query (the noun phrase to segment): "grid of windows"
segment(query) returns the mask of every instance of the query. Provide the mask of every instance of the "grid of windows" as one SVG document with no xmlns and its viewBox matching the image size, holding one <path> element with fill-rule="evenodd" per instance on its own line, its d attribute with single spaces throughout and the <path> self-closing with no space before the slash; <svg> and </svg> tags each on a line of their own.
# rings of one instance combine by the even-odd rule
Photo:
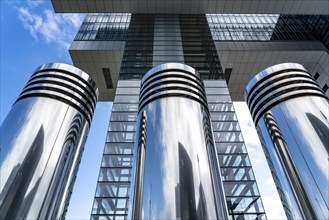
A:
<svg viewBox="0 0 329 220">
<path fill-rule="evenodd" d="M 310 28 L 312 33 L 329 49 L 329 15 L 296 15 L 290 17 L 296 17 L 303 21 L 304 24 L 309 28 Z"/>
<path fill-rule="evenodd" d="M 201 75 L 203 79 L 224 79 L 224 77 L 212 36 L 205 15 L 190 16 L 186 15 L 139 15 L 131 15 L 129 29 L 126 38 L 125 49 L 120 71 L 120 79 L 118 83 L 109 126 L 92 212 L 92 219 L 124 219 L 127 214 L 134 142 L 135 138 L 137 112 L 138 108 L 140 80 L 144 74 L 154 66 L 162 63 L 173 62 L 180 62 L 194 67 Z M 226 84 L 224 80 L 206 80 L 205 84 L 214 136 L 223 179 L 226 197 L 231 219 L 242 218 L 266 219 L 251 166 Z"/>
<path fill-rule="evenodd" d="M 230 219 L 266 219 L 265 213 L 255 179 L 249 158 L 240 129 L 232 102 L 226 91 L 227 87 L 225 81 L 209 81 L 204 81 L 208 102 L 212 126 L 221 173 Z"/>
<path fill-rule="evenodd" d="M 271 40 L 279 40 L 283 41 L 296 40 L 316 40 L 318 39 L 311 29 L 306 25 L 305 26 L 305 21 L 302 16 L 281 15 L 278 20 L 277 24 L 275 27 Z"/>
<path fill-rule="evenodd" d="M 106 219 L 120 220 L 126 218 L 128 208 L 129 192 L 130 188 L 134 141 L 135 141 L 136 120 L 138 107 L 138 102 L 140 81 L 118 81 L 116 94 L 116 98 L 113 104 L 110 122 L 107 135 L 106 140 L 96 191 L 95 198 L 92 210 L 91 219 L 95 220 Z"/>
<path fill-rule="evenodd" d="M 267 14 L 206 14 L 207 18 L 212 35 L 214 40 L 219 41 L 309 41 L 320 40 L 329 48 L 329 37 L 328 33 L 329 29 L 329 16 L 325 15 L 289 15 Z"/>
<path fill-rule="evenodd" d="M 204 15 L 193 16 L 175 15 L 162 16 L 167 21 L 168 17 L 175 18 L 179 18 L 179 24 L 183 27 L 181 32 L 185 32 L 186 39 L 193 38 L 193 41 L 203 38 L 203 42 L 209 33 L 209 29 L 214 40 L 221 41 L 268 41 L 311 40 L 320 40 L 329 48 L 329 15 L 289 15 L 267 14 L 206 14 L 206 21 L 203 21 Z M 129 13 L 99 13 L 97 14 L 88 14 L 84 20 L 74 40 L 79 41 L 91 41 L 95 40 L 104 41 L 122 41 L 126 40 L 129 27 L 132 15 Z M 136 18 L 133 22 L 136 29 L 142 28 L 139 36 L 135 35 L 134 40 L 141 40 L 146 38 L 149 43 L 153 40 L 154 24 L 154 17 L 158 18 L 161 16 L 150 15 L 133 15 Z M 175 30 L 165 29 L 169 32 L 175 33 Z M 135 46 L 142 46 L 137 44 Z"/>
<path fill-rule="evenodd" d="M 92 41 L 96 40 L 103 41 L 121 41 L 125 40 L 128 29 L 130 24 L 131 14 L 127 13 L 109 13 L 111 14 L 103 13 L 97 14 L 90 14 L 86 16 L 74 40 L 78 41 L 82 41 L 87 40 Z"/>
<path fill-rule="evenodd" d="M 133 14 L 131 18 L 129 30 L 126 40 L 125 49 L 123 56 L 122 65 L 120 71 L 120 79 L 141 79 L 144 74 L 154 66 L 165 63 L 172 62 L 184 63 L 195 68 L 201 75 L 205 79 L 223 79 L 222 69 L 207 21 L 205 15 L 196 15 L 192 16 L 182 15 L 137 15 Z"/>
<path fill-rule="evenodd" d="M 212 35 L 214 40 L 237 41 L 267 41 L 271 39 L 274 30 L 278 19 L 280 15 L 265 15 L 243 14 L 206 14 L 207 18 Z"/>
</svg>

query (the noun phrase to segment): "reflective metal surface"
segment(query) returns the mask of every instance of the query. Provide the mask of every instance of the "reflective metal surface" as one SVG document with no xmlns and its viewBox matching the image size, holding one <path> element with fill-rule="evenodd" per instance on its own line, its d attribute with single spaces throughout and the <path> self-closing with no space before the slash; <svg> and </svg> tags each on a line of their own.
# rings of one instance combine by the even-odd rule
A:
<svg viewBox="0 0 329 220">
<path fill-rule="evenodd" d="M 287 63 L 289 64 L 280 64 L 269 68 L 263 71 L 254 78 L 248 85 L 246 91 L 246 99 L 253 116 L 255 122 L 266 154 L 268 158 L 279 193 L 286 212 L 289 219 L 329 219 L 329 168 L 328 164 L 329 152 L 329 131 L 328 108 L 329 110 L 328 98 L 321 90 L 307 72 L 301 65 Z"/>
<path fill-rule="evenodd" d="M 197 72 L 192 68 L 182 64 L 171 63 L 158 66 L 148 72 L 142 80 L 139 111 L 137 120 L 136 133 L 139 139 L 135 141 L 134 163 L 129 204 L 129 218 L 136 219 L 228 219 L 223 189 L 220 180 L 221 180 L 209 115 L 203 84 Z M 180 82 L 181 78 L 186 80 Z"/>
<path fill-rule="evenodd" d="M 41 66 L 34 73 L 1 126 L 1 152 L 0 163 L 1 167 L 0 198 L 0 219 L 63 219 L 65 215 L 86 139 L 89 129 L 89 125 L 97 99 L 97 89 L 94 83 L 88 75 L 75 67 L 64 64 L 54 63 Z"/>
</svg>

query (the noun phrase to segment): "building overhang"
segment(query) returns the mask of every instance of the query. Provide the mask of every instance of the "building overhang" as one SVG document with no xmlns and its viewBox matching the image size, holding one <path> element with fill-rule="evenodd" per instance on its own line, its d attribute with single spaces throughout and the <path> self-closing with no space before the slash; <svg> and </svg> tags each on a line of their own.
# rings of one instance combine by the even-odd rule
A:
<svg viewBox="0 0 329 220">
<path fill-rule="evenodd" d="M 329 14 L 329 0 L 244 0 L 137 0 L 57 0 L 51 0 L 55 12 L 62 13 L 121 13 L 166 14 L 203 14 L 207 13 L 230 14 L 300 14 Z"/>
<path fill-rule="evenodd" d="M 325 83 L 329 84 L 329 55 L 327 50 L 322 43 L 317 41 L 311 42 L 240 42 L 214 41 L 223 70 L 231 69 L 230 77 L 228 81 L 228 87 L 233 101 L 244 101 L 244 91 L 247 84 L 253 76 L 270 66 L 281 63 L 289 62 L 300 63 L 314 75 L 317 71 L 321 76 L 320 83 L 321 88 Z M 74 41 L 69 50 L 74 65 L 89 74 L 96 83 L 99 89 L 99 101 L 114 101 L 116 87 L 119 76 L 120 69 L 125 43 L 124 41 Z M 104 74 L 104 69 L 108 69 L 112 83 L 113 88 L 108 88 Z"/>
<path fill-rule="evenodd" d="M 245 101 L 244 96 L 244 91 L 251 78 L 263 70 L 276 64 L 289 62 L 302 64 L 313 76 L 317 71 L 322 78 L 318 80 L 320 87 L 323 87 L 325 83 L 329 84 L 329 55 L 326 47 L 320 41 L 309 42 L 271 42 L 267 41 L 261 42 L 235 42 L 215 41 L 215 44 L 220 61 L 224 71 L 228 69 L 231 71 L 228 86 L 232 100 L 235 101 Z M 327 91 L 327 95 L 329 96 L 329 91 Z"/>
<path fill-rule="evenodd" d="M 99 97 L 98 101 L 113 101 L 114 99 L 117 82 L 119 78 L 119 74 L 125 43 L 124 41 L 74 41 L 70 47 L 69 51 L 73 64 L 77 67 L 89 74 L 96 83 L 99 90 Z"/>
</svg>

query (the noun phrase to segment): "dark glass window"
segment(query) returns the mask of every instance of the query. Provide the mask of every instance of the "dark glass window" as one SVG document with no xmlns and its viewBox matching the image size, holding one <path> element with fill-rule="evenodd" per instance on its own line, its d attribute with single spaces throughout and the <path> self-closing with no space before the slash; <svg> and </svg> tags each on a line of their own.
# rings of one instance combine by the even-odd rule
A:
<svg viewBox="0 0 329 220">
<path fill-rule="evenodd" d="M 314 78 L 316 81 L 319 77 L 320 76 L 318 72 L 316 72 L 314 76 Z"/>
</svg>

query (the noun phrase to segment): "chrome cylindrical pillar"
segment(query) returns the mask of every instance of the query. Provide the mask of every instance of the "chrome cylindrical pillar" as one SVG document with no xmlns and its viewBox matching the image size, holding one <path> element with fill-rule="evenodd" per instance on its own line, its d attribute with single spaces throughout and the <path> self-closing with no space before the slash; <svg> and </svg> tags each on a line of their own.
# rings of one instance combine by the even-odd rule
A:
<svg viewBox="0 0 329 220">
<path fill-rule="evenodd" d="M 328 98 L 303 66 L 292 63 L 286 63 L 273 66 L 261 72 L 253 78 L 246 88 L 245 97 L 260 137 L 262 143 L 272 168 L 279 193 L 289 219 L 329 219 L 329 190 L 328 186 L 329 180 L 329 168 L 328 163 L 329 153 L 328 146 L 329 148 Z"/>
<path fill-rule="evenodd" d="M 224 219 L 228 218 L 217 158 L 213 138 L 206 97 L 203 83 L 198 73 L 191 67 L 177 63 L 161 64 L 149 71 L 142 80 L 141 87 L 137 129 L 136 133 L 138 137 L 135 144 L 134 162 L 129 213 L 129 217 L 133 219 Z"/>
<path fill-rule="evenodd" d="M 0 219 L 61 219 L 65 217 L 66 210 L 76 175 L 96 103 L 98 94 L 98 90 L 93 80 L 84 72 L 70 65 L 55 63 L 39 66 L 31 77 L 1 126 L 0 132 L 1 136 L 1 152 L 0 163 L 1 167 L 0 196 Z"/>
</svg>

